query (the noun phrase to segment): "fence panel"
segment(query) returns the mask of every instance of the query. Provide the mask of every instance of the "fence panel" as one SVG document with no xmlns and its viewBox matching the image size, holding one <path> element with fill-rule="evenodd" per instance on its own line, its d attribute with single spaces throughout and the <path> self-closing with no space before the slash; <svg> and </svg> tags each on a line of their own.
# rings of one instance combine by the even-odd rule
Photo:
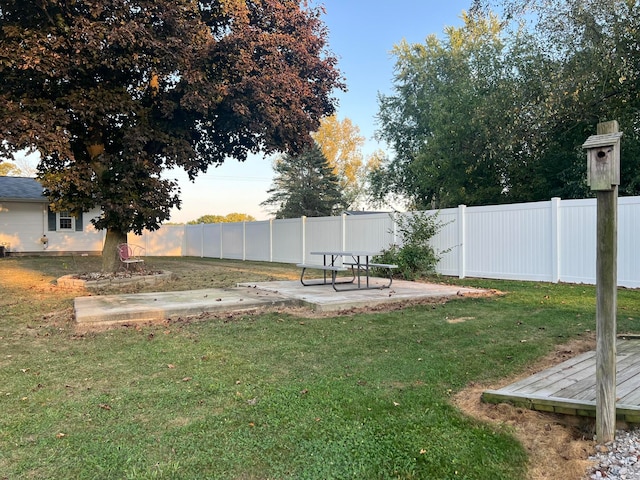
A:
<svg viewBox="0 0 640 480">
<path fill-rule="evenodd" d="M 243 223 L 220 223 L 221 230 L 222 254 L 222 258 L 244 260 L 244 227 Z"/>
<path fill-rule="evenodd" d="M 279 219 L 273 221 L 272 230 L 272 258 L 274 262 L 291 263 L 300 263 L 303 258 L 302 249 L 303 251 L 303 219 Z"/>
<path fill-rule="evenodd" d="M 464 276 L 461 272 L 461 255 L 463 251 L 460 228 L 463 220 L 460 216 L 460 212 L 463 207 L 458 208 L 444 209 L 439 212 L 438 220 L 442 227 L 439 232 L 435 235 L 431 241 L 431 245 L 437 253 L 441 255 L 441 259 L 437 266 L 437 272 L 443 275 L 458 276 Z"/>
<path fill-rule="evenodd" d="M 466 275 L 489 278 L 551 281 L 552 275 L 551 241 L 552 233 L 550 202 L 542 202 L 513 205 L 504 205 L 485 207 L 467 207 L 466 228 L 467 234 L 465 239 Z"/>
<path fill-rule="evenodd" d="M 596 199 L 583 199 L 581 200 L 562 200 L 560 207 L 559 234 L 560 240 L 559 259 L 560 281 L 574 283 L 584 283 L 595 284 L 596 273 Z"/>
<path fill-rule="evenodd" d="M 640 288 L 640 256 L 638 253 L 638 247 L 640 240 L 640 197 L 625 197 L 619 199 L 618 218 L 618 284 L 631 288 Z"/>
<path fill-rule="evenodd" d="M 271 261 L 271 221 L 257 221 L 255 222 L 245 222 L 245 239 L 246 243 L 245 248 L 245 257 L 247 260 L 260 261 Z"/>
<path fill-rule="evenodd" d="M 202 233 L 201 237 L 202 245 L 201 249 L 203 257 L 210 258 L 222 258 L 222 239 L 221 235 L 222 231 L 222 223 L 216 223 L 212 224 L 202 224 Z"/>
<path fill-rule="evenodd" d="M 305 250 L 304 263 L 322 263 L 321 257 L 314 255 L 310 255 L 310 252 L 317 251 L 327 251 L 344 250 L 343 220 L 343 216 L 336 216 L 332 217 L 318 217 L 306 218 L 305 237 Z"/>
<path fill-rule="evenodd" d="M 185 228 L 180 225 L 168 225 L 152 232 L 145 230 L 142 236 L 135 236 L 130 242 L 144 247 L 148 256 L 183 256 L 183 245 L 185 237 Z"/>
<path fill-rule="evenodd" d="M 372 252 L 381 251 L 390 247 L 395 241 L 392 214 L 386 213 L 379 214 L 353 215 L 346 215 L 344 224 L 345 234 L 345 249 L 353 251 L 367 251 Z"/>
<path fill-rule="evenodd" d="M 202 257 L 202 247 L 203 243 L 202 234 L 203 224 L 198 225 L 185 225 L 184 230 L 184 255 L 187 256 Z M 163 229 L 168 227 L 162 227 Z"/>
</svg>

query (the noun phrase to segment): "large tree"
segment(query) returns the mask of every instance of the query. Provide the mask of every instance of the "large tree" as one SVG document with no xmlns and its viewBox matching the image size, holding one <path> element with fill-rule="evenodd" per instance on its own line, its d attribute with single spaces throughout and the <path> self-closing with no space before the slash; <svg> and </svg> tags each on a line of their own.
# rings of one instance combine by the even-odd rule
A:
<svg viewBox="0 0 640 480">
<path fill-rule="evenodd" d="M 115 265 L 115 244 L 125 240 L 128 231 L 156 230 L 180 202 L 177 181 L 161 177 L 165 168 L 182 167 L 192 178 L 230 157 L 243 161 L 249 152 L 301 152 L 310 142 L 309 132 L 317 130 L 320 118 L 334 111 L 333 89 L 343 87 L 334 57 L 326 51 L 326 31 L 318 9 L 310 9 L 293 0 L 5 0 L 0 7 L 0 91 L 1 155 L 9 158 L 22 149 L 40 152 L 39 176 L 54 209 L 78 212 L 100 207 L 103 214 L 93 221 L 96 228 L 108 230 L 103 252 L 103 268 L 110 269 Z"/>
<path fill-rule="evenodd" d="M 316 143 L 299 155 L 285 155 L 277 159 L 274 164 L 275 177 L 273 186 L 267 191 L 271 196 L 260 205 L 274 208 L 276 218 L 295 218 L 303 216 L 313 217 L 334 215 L 344 208 L 344 203 L 341 192 L 338 178 L 319 147 Z"/>
<path fill-rule="evenodd" d="M 390 192 L 406 196 L 416 208 L 439 208 L 461 203 L 476 204 L 494 201 L 504 189 L 502 155 L 504 133 L 491 127 L 497 106 L 504 101 L 503 43 L 501 37 L 501 26 L 496 17 L 462 15 L 466 24 L 459 28 L 447 27 L 444 41 L 431 34 L 424 44 L 410 44 L 405 41 L 395 46 L 393 52 L 396 57 L 396 72 L 394 80 L 394 95 L 381 95 L 379 116 L 380 126 L 379 135 L 394 149 L 395 157 L 372 176 L 372 184 L 379 198 Z"/>
<path fill-rule="evenodd" d="M 544 53 L 544 63 L 530 74 L 544 89 L 544 94 L 539 97 L 541 107 L 529 119 L 544 127 L 539 130 L 541 148 L 537 151 L 541 160 L 549 166 L 552 173 L 561 168 L 558 174 L 563 182 L 562 189 L 553 193 L 564 197 L 581 196 L 589 193 L 585 183 L 584 151 L 579 147 L 589 135 L 594 134 L 597 122 L 617 119 L 624 134 L 622 150 L 620 193 L 636 196 L 640 191 L 640 73 L 638 52 L 640 48 L 640 2 L 624 0 L 502 0 L 494 2 L 474 1 L 476 8 L 491 3 L 504 10 L 506 19 L 515 22 L 526 16 L 529 20 L 528 29 L 534 37 L 537 50 Z"/>
<path fill-rule="evenodd" d="M 379 199 L 390 192 L 402 195 L 418 207 L 432 207 L 543 200 L 553 197 L 576 198 L 587 195 L 585 159 L 581 146 L 599 121 L 618 119 L 625 136 L 623 141 L 621 193 L 640 194 L 640 72 L 637 53 L 640 47 L 640 3 L 623 0 L 509 0 L 490 2 L 477 1 L 472 13 L 463 16 L 465 23 L 462 28 L 446 28 L 444 40 L 431 35 L 424 44 L 399 44 L 394 50 L 397 60 L 393 94 L 380 98 L 380 135 L 392 146 L 395 156 L 372 176 L 372 184 Z M 486 3 L 503 6 L 507 20 L 500 20 L 491 14 Z"/>
</svg>

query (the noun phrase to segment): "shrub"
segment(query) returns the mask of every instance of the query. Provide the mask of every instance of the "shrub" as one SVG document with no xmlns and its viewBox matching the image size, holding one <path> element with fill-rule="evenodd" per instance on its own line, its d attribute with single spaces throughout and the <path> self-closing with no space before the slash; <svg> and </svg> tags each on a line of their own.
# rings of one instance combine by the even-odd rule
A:
<svg viewBox="0 0 640 480">
<path fill-rule="evenodd" d="M 413 212 L 409 214 L 395 214 L 394 219 L 398 235 L 401 240 L 401 245 L 392 245 L 387 249 L 383 250 L 382 254 L 373 260 L 377 263 L 394 264 L 398 265 L 398 273 L 405 279 L 410 280 L 435 273 L 435 268 L 442 255 L 448 251 L 436 252 L 430 244 L 430 240 L 446 225 L 438 219 L 439 213 L 432 214 L 425 212 Z M 373 271 L 377 275 L 384 275 L 384 272 Z"/>
</svg>

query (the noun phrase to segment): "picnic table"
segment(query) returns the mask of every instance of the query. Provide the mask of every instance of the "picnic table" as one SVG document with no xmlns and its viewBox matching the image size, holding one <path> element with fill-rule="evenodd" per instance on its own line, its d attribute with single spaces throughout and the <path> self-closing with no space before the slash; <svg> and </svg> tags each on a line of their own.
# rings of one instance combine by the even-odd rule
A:
<svg viewBox="0 0 640 480">
<path fill-rule="evenodd" d="M 356 251 L 314 251 L 309 253 L 312 255 L 323 256 L 323 264 L 297 264 L 302 270 L 300 280 L 303 286 L 309 286 L 323 284 L 331 284 L 336 291 L 367 289 L 376 288 L 374 289 L 390 288 L 392 281 L 392 270 L 398 267 L 397 265 L 389 264 L 375 263 L 371 261 L 373 257 L 380 255 L 380 252 Z M 381 286 L 379 285 L 372 286 L 370 282 L 371 268 L 375 267 L 386 269 L 388 272 L 389 283 Z M 321 282 L 316 281 L 312 282 L 304 279 L 305 273 L 309 269 L 323 270 L 323 278 Z M 351 278 L 342 279 L 337 277 L 338 272 L 347 271 L 351 269 Z M 351 287 L 337 287 L 342 284 L 351 284 Z M 328 271 L 330 274 L 330 282 L 327 275 Z"/>
</svg>

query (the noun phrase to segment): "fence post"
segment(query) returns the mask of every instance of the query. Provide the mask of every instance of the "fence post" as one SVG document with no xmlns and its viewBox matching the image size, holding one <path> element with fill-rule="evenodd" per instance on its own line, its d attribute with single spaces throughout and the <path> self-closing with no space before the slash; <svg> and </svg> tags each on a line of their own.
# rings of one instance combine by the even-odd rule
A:
<svg viewBox="0 0 640 480">
<path fill-rule="evenodd" d="M 346 213 L 342 213 L 341 226 L 341 250 L 345 251 L 346 249 L 346 220 L 347 216 Z"/>
<path fill-rule="evenodd" d="M 203 258 L 204 256 L 204 245 L 205 241 L 204 236 L 204 223 L 202 222 L 199 224 L 200 228 L 200 257 Z"/>
<path fill-rule="evenodd" d="M 561 199 L 557 197 L 553 197 L 550 204 L 551 208 L 551 258 L 552 262 L 551 269 L 551 279 L 552 283 L 558 283 L 560 280 L 560 222 L 561 221 L 559 213 Z"/>
<path fill-rule="evenodd" d="M 187 256 L 188 250 L 188 224 L 185 223 L 182 229 L 183 232 L 181 246 L 181 257 L 183 257 Z"/>
<path fill-rule="evenodd" d="M 302 257 L 301 259 L 301 263 L 305 263 L 306 261 L 306 221 L 307 217 L 302 215 L 301 220 L 301 241 L 302 239 L 301 252 Z"/>
<path fill-rule="evenodd" d="M 242 260 L 245 261 L 246 259 L 246 221 L 244 221 L 242 222 L 243 226 L 243 247 Z"/>
<path fill-rule="evenodd" d="M 391 216 L 392 224 L 392 243 L 393 247 L 398 245 L 397 230 L 397 226 L 396 217 L 398 213 L 399 212 L 394 211 L 389 215 Z"/>
<path fill-rule="evenodd" d="M 220 259 L 223 259 L 224 257 L 223 238 L 223 223 L 219 223 L 219 229 L 220 249 Z"/>
<path fill-rule="evenodd" d="M 459 251 L 458 249 L 459 277 L 460 279 L 464 279 L 466 275 L 466 205 L 458 205 L 458 239 Z"/>
<path fill-rule="evenodd" d="M 269 221 L 269 262 L 273 262 L 273 218 L 270 218 Z"/>
</svg>

